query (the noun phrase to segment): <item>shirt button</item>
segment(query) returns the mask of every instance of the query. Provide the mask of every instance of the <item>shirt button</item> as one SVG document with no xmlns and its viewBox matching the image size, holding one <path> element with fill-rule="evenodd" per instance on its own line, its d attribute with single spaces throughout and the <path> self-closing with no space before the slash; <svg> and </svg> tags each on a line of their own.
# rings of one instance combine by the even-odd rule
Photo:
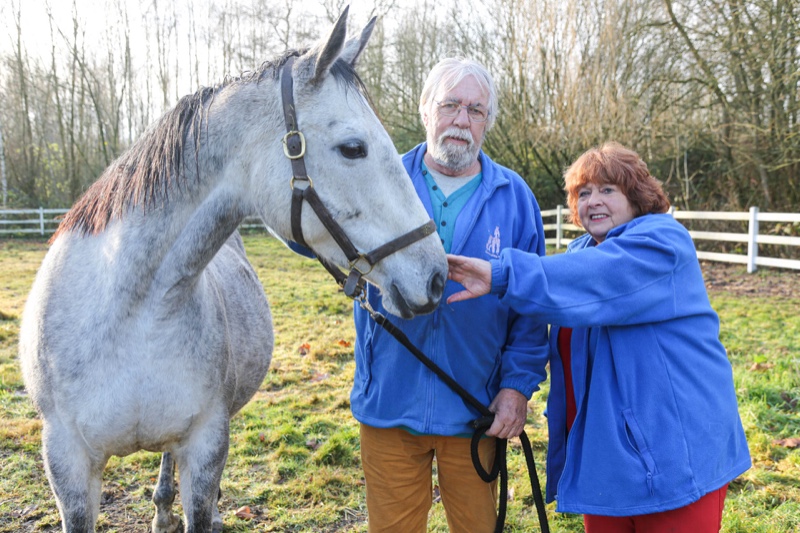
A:
<svg viewBox="0 0 800 533">
<path fill-rule="evenodd" d="M 438 190 L 438 188 L 435 184 L 433 187 L 432 185 L 432 190 Z"/>
<path fill-rule="evenodd" d="M 443 207 L 448 207 L 448 202 L 443 202 Z"/>
<path fill-rule="evenodd" d="M 444 226 L 446 226 L 446 221 L 442 220 L 444 221 L 441 221 L 441 225 Z"/>
</svg>

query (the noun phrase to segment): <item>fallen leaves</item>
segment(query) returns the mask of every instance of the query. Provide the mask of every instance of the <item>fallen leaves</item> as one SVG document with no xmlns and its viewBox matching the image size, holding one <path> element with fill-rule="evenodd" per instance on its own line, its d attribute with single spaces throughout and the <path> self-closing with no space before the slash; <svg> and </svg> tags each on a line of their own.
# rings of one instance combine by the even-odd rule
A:
<svg viewBox="0 0 800 533">
<path fill-rule="evenodd" d="M 315 373 L 309 380 L 310 383 L 316 383 L 321 382 L 328 379 L 331 376 L 327 373 Z"/>
<path fill-rule="evenodd" d="M 774 445 L 789 448 L 796 448 L 800 447 L 800 438 L 796 437 L 791 437 L 793 438 L 777 439 L 773 440 L 772 443 Z"/>
<path fill-rule="evenodd" d="M 785 406 L 789 409 L 796 409 L 798 405 L 798 399 L 793 397 L 784 391 L 780 393 L 781 399 L 785 402 Z"/>
<path fill-rule="evenodd" d="M 304 356 L 310 353 L 311 349 L 310 343 L 306 342 L 298 346 L 298 351 L 299 355 Z M 338 339 L 335 343 L 339 346 L 345 348 L 351 348 L 352 342 L 345 339 Z"/>
<path fill-rule="evenodd" d="M 256 515 L 252 512 L 250 506 L 243 506 L 235 511 L 235 516 L 241 519 L 245 520 L 249 520 L 254 519 Z"/>
<path fill-rule="evenodd" d="M 11 511 L 11 516 L 17 518 L 24 518 L 27 520 L 31 519 L 37 516 L 42 513 L 37 513 L 38 509 L 39 508 L 37 504 L 33 504 L 28 506 L 21 510 L 15 510 Z"/>
</svg>

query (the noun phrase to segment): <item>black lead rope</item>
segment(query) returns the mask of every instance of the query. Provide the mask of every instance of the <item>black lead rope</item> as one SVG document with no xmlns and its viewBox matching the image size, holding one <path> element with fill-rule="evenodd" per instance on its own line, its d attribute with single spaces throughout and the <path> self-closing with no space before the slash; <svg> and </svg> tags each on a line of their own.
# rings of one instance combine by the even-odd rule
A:
<svg viewBox="0 0 800 533">
<path fill-rule="evenodd" d="M 482 416 L 470 423 L 474 430 L 470 445 L 472 462 L 479 476 L 488 484 L 500 477 L 499 509 L 494 533 L 501 533 L 504 528 L 507 506 L 508 484 L 508 476 L 506 456 L 507 440 L 496 438 L 496 450 L 494 462 L 490 472 L 486 471 L 480 461 L 478 446 L 480 440 L 493 422 L 494 414 L 415 346 L 410 341 L 406 335 L 379 312 L 374 311 L 366 300 L 362 297 L 360 304 L 372 317 L 380 325 L 406 348 L 423 364 L 441 379 L 467 403 L 476 409 Z M 524 429 L 519 436 L 525 456 L 541 533 L 549 533 L 549 527 L 543 498 L 537 474 L 532 448 Z"/>
</svg>

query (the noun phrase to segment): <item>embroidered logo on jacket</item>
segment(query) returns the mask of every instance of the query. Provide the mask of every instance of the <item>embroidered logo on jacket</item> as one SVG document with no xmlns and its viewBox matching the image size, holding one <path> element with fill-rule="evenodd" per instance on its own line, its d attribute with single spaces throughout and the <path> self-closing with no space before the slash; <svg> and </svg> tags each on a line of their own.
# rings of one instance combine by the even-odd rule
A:
<svg viewBox="0 0 800 533">
<path fill-rule="evenodd" d="M 496 226 L 493 234 L 490 234 L 487 242 L 485 250 L 486 254 L 494 258 L 498 258 L 499 256 L 501 243 L 500 236 L 500 231 L 499 226 Z"/>
</svg>

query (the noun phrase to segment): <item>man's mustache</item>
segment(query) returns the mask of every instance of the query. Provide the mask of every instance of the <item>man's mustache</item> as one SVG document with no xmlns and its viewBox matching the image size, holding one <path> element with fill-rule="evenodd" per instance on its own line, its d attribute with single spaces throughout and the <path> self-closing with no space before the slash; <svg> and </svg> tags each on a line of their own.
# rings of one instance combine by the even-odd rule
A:
<svg viewBox="0 0 800 533">
<path fill-rule="evenodd" d="M 471 134 L 468 130 L 464 130 L 459 128 L 451 127 L 441 134 L 439 138 L 439 142 L 440 144 L 444 142 L 446 138 L 452 138 L 467 141 L 470 147 L 474 144 L 474 140 Z"/>
</svg>

